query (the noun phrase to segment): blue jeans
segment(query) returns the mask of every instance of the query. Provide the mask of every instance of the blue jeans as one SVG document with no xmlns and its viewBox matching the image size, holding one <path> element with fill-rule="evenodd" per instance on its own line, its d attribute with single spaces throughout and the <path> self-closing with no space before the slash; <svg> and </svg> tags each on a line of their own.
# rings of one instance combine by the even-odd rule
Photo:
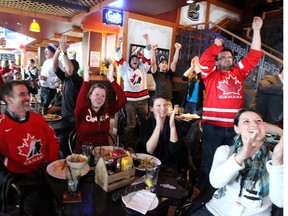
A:
<svg viewBox="0 0 288 216">
<path fill-rule="evenodd" d="M 211 187 L 209 179 L 209 175 L 210 171 L 213 161 L 214 154 L 217 148 L 223 145 L 227 145 L 231 146 L 233 144 L 233 140 L 236 134 L 233 127 L 229 128 L 223 127 L 205 123 L 207 124 L 203 124 L 203 136 L 202 157 L 201 170 L 202 178 L 200 184 L 200 189 L 204 190 L 208 188 L 206 187 Z"/>
<path fill-rule="evenodd" d="M 187 113 L 193 114 L 202 115 L 202 108 L 201 108 L 197 110 L 197 103 L 191 102 L 186 101 L 185 103 L 184 112 Z"/>
<path fill-rule="evenodd" d="M 44 107 L 44 112 L 46 115 L 47 111 L 47 110 L 51 102 L 55 96 L 57 92 L 57 90 L 55 89 L 51 89 L 47 87 L 41 87 L 40 90 L 40 95 L 41 103 L 43 103 Z"/>
</svg>

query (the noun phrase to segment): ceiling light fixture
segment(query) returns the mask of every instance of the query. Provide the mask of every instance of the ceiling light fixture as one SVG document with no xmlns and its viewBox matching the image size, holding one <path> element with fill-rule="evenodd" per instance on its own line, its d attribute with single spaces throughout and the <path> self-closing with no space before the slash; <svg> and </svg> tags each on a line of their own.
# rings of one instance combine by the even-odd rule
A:
<svg viewBox="0 0 288 216">
<path fill-rule="evenodd" d="M 29 30 L 33 32 L 40 32 L 40 26 L 38 22 L 37 23 L 36 19 L 33 19 L 33 22 L 31 22 Z"/>
<path fill-rule="evenodd" d="M 19 25 L 20 25 L 20 34 L 21 42 L 19 48 L 19 49 L 23 51 L 24 49 L 25 51 L 25 46 L 22 42 L 23 35 L 22 34 L 22 19 L 23 21 L 22 17 L 23 19 L 22 14 L 22 8 L 21 11 L 21 22 L 16 24 Z"/>
<path fill-rule="evenodd" d="M 25 50 L 25 46 L 22 42 L 19 47 L 20 50 Z"/>
<path fill-rule="evenodd" d="M 194 3 L 194 0 L 187 0 L 186 2 L 187 4 L 191 4 Z"/>
</svg>

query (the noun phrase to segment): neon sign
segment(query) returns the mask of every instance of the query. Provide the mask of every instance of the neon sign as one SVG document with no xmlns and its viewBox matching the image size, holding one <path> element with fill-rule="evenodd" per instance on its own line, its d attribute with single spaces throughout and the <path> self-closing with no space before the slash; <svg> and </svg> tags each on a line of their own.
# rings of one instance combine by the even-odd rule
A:
<svg viewBox="0 0 288 216">
<path fill-rule="evenodd" d="M 103 21 L 101 21 L 105 24 L 116 25 L 123 26 L 123 12 L 119 11 L 116 11 L 108 9 L 104 9 L 103 12 Z"/>
</svg>

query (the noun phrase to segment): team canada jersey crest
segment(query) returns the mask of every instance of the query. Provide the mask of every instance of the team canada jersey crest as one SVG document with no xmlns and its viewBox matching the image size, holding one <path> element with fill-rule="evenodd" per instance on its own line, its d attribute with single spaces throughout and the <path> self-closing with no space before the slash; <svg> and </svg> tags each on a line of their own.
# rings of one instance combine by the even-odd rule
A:
<svg viewBox="0 0 288 216">
<path fill-rule="evenodd" d="M 132 87 L 136 87 L 141 85 L 143 79 L 142 74 L 142 72 L 138 69 L 136 69 L 129 78 L 129 83 L 130 83 Z"/>
<path fill-rule="evenodd" d="M 229 76 L 224 79 L 226 80 L 220 81 L 219 80 L 219 84 L 217 88 L 223 91 L 223 95 L 240 95 L 240 92 L 242 88 L 242 83 L 235 77 L 231 76 L 231 74 L 229 74 Z"/>
<path fill-rule="evenodd" d="M 41 140 L 36 140 L 34 136 L 31 136 L 28 132 L 26 139 L 23 139 L 23 141 L 22 145 L 18 147 L 19 153 L 19 155 L 25 156 L 27 161 L 35 157 L 37 157 L 40 155 L 42 155 L 41 149 L 42 147 Z"/>
</svg>

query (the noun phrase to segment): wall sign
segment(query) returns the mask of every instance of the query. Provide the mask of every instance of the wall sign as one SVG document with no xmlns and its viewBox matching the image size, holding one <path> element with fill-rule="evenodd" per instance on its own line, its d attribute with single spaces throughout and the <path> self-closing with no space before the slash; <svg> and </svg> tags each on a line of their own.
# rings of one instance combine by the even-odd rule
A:
<svg viewBox="0 0 288 216">
<path fill-rule="evenodd" d="M 90 67 L 100 67 L 100 52 L 94 51 L 90 51 Z"/>
<path fill-rule="evenodd" d="M 102 22 L 105 24 L 114 25 L 123 26 L 123 16 L 124 16 L 122 11 L 117 11 L 109 9 L 104 9 L 103 12 L 103 18 Z"/>
<path fill-rule="evenodd" d="M 199 11 L 200 7 L 200 5 L 198 4 L 190 4 L 189 7 L 187 14 L 187 16 L 190 20 L 194 21 L 198 21 L 199 19 L 199 15 L 200 15 L 198 11 Z"/>
</svg>

